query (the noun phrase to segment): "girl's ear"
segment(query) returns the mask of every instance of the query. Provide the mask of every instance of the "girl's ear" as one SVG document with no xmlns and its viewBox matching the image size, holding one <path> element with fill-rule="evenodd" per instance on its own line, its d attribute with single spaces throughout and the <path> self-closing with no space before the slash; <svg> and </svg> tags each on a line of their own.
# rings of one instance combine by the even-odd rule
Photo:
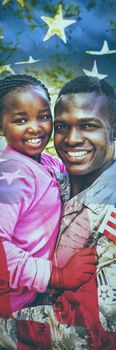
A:
<svg viewBox="0 0 116 350">
<path fill-rule="evenodd" d="M 0 136 L 4 136 L 4 133 L 1 127 L 0 128 Z"/>
</svg>

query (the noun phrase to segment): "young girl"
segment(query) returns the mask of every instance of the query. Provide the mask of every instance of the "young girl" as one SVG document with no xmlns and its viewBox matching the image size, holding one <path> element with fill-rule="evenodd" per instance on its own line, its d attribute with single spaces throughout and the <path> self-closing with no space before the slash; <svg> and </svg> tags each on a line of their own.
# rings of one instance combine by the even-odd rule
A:
<svg viewBox="0 0 116 350">
<path fill-rule="evenodd" d="M 46 87 L 39 81 L 31 76 L 23 75 L 12 75 L 0 81 L 0 118 L 1 134 L 5 135 L 8 145 L 0 157 L 0 254 L 1 258 L 0 279 L 0 311 L 1 317 L 6 316 L 12 316 L 12 312 L 19 310 L 29 305 L 32 305 L 37 295 L 44 292 L 49 284 L 52 287 L 69 289 L 77 286 L 80 280 L 86 282 L 94 272 L 96 263 L 95 254 L 90 248 L 80 254 L 76 253 L 63 269 L 52 266 L 52 259 L 59 227 L 61 208 L 59 185 L 56 179 L 55 173 L 65 173 L 65 168 L 63 164 L 60 160 L 42 152 L 49 140 L 52 130 L 52 121 L 50 107 L 50 98 Z M 7 321 L 1 319 L 0 326 L 3 330 L 0 330 L 2 346 L 5 332 L 4 325 L 9 329 Z M 8 348 L 12 348 L 10 337 L 10 342 L 5 339 L 5 345 L 7 342 Z M 82 262 L 86 260 L 87 255 L 87 262 L 81 270 Z M 21 320 L 21 333 L 24 329 L 24 324 Z M 34 313 L 30 311 L 30 317 Z M 54 312 L 51 307 L 51 314 Z M 19 314 L 23 316 L 23 311 Z"/>
<path fill-rule="evenodd" d="M 2 154 L 0 161 L 0 230 L 1 246 L 5 253 L 7 262 L 8 274 L 9 274 L 6 285 L 4 285 L 4 278 L 2 278 L 2 292 L 0 296 L 0 305 L 4 306 L 5 312 L 9 311 L 8 294 L 10 297 L 10 307 L 12 311 L 19 309 L 33 301 L 38 293 L 45 291 L 49 281 L 52 269 L 51 260 L 58 232 L 61 207 L 61 204 L 58 184 L 55 178 L 55 171 L 64 172 L 64 167 L 62 162 L 48 155 L 41 153 L 50 139 L 52 128 L 52 120 L 50 108 L 50 98 L 47 90 L 41 82 L 31 76 L 21 75 L 12 75 L 0 81 L 0 100 L 1 108 L 0 112 L 1 128 L 1 133 L 5 135 L 8 145 Z"/>
<path fill-rule="evenodd" d="M 0 118 L 1 134 L 5 135 L 8 145 L 0 157 L 0 247 L 2 259 L 2 263 L 0 279 L 0 309 L 1 315 L 6 315 L 14 311 L 19 310 L 33 302 L 37 295 L 44 292 L 49 284 L 54 287 L 67 287 L 67 280 L 69 280 L 68 285 L 70 287 L 76 286 L 78 281 L 78 271 L 72 278 L 72 270 L 76 263 L 76 254 L 70 261 L 67 267 L 60 269 L 52 266 L 52 258 L 58 233 L 61 210 L 61 202 L 60 198 L 59 185 L 56 179 L 55 172 L 65 173 L 65 168 L 62 162 L 58 159 L 46 154 L 42 153 L 50 138 L 52 130 L 52 120 L 50 106 L 50 96 L 45 86 L 35 78 L 27 75 L 11 75 L 0 81 Z M 94 266 L 91 267 L 93 272 Z"/>
</svg>

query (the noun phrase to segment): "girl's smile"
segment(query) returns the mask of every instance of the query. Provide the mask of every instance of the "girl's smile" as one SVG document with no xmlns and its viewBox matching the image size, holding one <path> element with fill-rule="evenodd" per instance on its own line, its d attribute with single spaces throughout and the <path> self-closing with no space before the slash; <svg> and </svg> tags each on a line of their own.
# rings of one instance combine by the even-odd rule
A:
<svg viewBox="0 0 116 350">
<path fill-rule="evenodd" d="M 49 102 L 45 93 L 41 87 L 28 86 L 23 89 L 15 92 L 13 91 L 6 96 L 4 100 L 3 111 L 2 127 L 8 144 L 18 151 L 32 157 L 41 153 L 47 144 L 50 138 L 52 131 L 52 120 Z"/>
</svg>

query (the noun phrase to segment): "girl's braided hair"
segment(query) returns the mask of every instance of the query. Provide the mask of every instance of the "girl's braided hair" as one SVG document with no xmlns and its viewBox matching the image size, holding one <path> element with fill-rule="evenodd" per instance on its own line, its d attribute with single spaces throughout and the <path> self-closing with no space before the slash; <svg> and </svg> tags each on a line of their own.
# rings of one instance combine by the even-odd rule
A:
<svg viewBox="0 0 116 350">
<path fill-rule="evenodd" d="M 0 117 L 2 116 L 3 106 L 5 96 L 9 93 L 16 90 L 21 90 L 19 89 L 24 87 L 24 88 L 29 85 L 36 86 L 41 88 L 44 90 L 49 101 L 51 100 L 50 97 L 48 90 L 44 84 L 41 81 L 34 77 L 29 75 L 24 74 L 24 75 L 17 74 L 15 75 L 10 75 L 6 77 L 5 78 L 0 80 Z"/>
<path fill-rule="evenodd" d="M 19 87 L 24 87 L 28 85 L 31 85 L 38 86 L 42 87 L 44 91 L 45 91 L 47 96 L 50 102 L 50 96 L 48 90 L 44 84 L 39 80 L 36 78 L 29 75 L 23 74 L 25 75 L 16 74 L 18 75 L 12 75 L 8 76 L 1 80 L 0 81 L 0 100 L 7 94 L 13 90 L 15 90 Z"/>
</svg>

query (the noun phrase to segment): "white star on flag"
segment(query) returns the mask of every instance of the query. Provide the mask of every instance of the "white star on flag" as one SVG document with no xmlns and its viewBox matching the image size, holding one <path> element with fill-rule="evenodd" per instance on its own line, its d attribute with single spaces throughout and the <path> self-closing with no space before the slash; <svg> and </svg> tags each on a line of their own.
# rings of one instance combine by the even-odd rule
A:
<svg viewBox="0 0 116 350">
<path fill-rule="evenodd" d="M 16 171 L 11 173 L 12 172 L 6 172 L 8 173 L 2 172 L 2 174 L 4 175 L 0 176 L 0 180 L 4 180 L 2 179 L 6 180 L 9 185 L 11 185 L 11 184 L 15 179 L 19 178 L 19 174 L 21 170 L 20 169 Z"/>
<path fill-rule="evenodd" d="M 28 64 L 35 63 L 41 60 L 38 60 L 40 59 L 34 60 L 32 56 L 29 56 L 29 60 L 26 61 L 16 62 L 15 61 L 15 65 L 24 64 Z"/>
<path fill-rule="evenodd" d="M 64 29 L 70 25 L 76 22 L 76 20 L 67 20 L 63 19 L 62 12 L 62 5 L 59 5 L 57 12 L 55 16 L 56 17 L 51 18 L 49 17 L 41 16 L 42 20 L 47 24 L 49 28 L 46 35 L 43 40 L 44 41 L 48 40 L 49 39 L 54 35 L 56 34 L 59 38 L 63 40 L 64 44 L 65 43 L 67 42 L 65 34 Z"/>
<path fill-rule="evenodd" d="M 101 50 L 99 51 L 86 51 L 86 53 L 93 55 L 100 55 L 111 54 L 116 53 L 116 50 L 111 50 L 109 49 L 107 41 L 105 40 L 103 44 L 103 46 Z"/>
<path fill-rule="evenodd" d="M 97 67 L 96 60 L 94 60 L 94 64 L 92 70 L 93 71 L 91 71 L 84 69 L 83 70 L 85 74 L 89 76 L 96 77 L 101 80 L 102 79 L 106 78 L 108 75 L 100 74 L 98 71 Z"/>
<path fill-rule="evenodd" d="M 15 0 L 23 7 L 24 7 L 24 0 Z M 5 0 L 1 3 L 4 5 L 7 4 L 10 0 Z"/>
</svg>

